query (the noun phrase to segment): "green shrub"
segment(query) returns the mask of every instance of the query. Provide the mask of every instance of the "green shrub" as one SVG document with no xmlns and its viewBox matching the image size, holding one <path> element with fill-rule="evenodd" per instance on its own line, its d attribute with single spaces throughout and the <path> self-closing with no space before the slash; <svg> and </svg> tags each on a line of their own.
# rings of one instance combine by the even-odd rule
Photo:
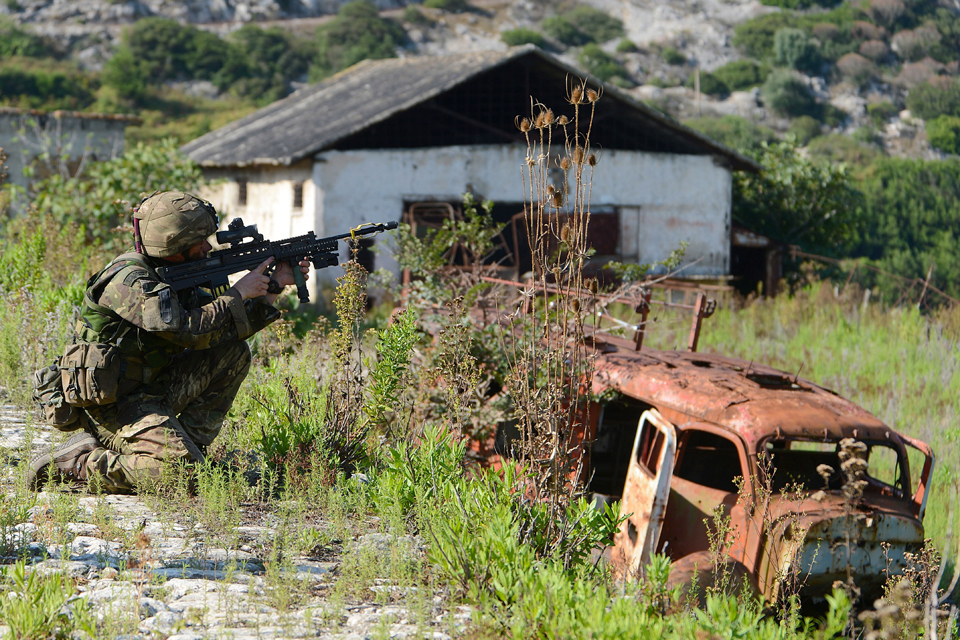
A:
<svg viewBox="0 0 960 640">
<path fill-rule="evenodd" d="M 821 61 L 817 44 L 803 30 L 792 28 L 782 28 L 776 31 L 774 38 L 774 58 L 777 65 L 799 70 L 814 74 L 818 72 L 821 65 Z"/>
<path fill-rule="evenodd" d="M 63 109 L 82 110 L 93 103 L 98 85 L 96 77 L 82 72 L 71 64 L 52 61 L 18 57 L 0 61 L 0 102 L 21 107 L 44 109 Z"/>
<path fill-rule="evenodd" d="M 402 14 L 402 20 L 413 24 L 426 25 L 432 23 L 432 20 L 428 17 L 414 4 L 409 4 L 404 10 Z"/>
<path fill-rule="evenodd" d="M 676 65 L 684 65 L 687 61 L 687 57 L 673 47 L 666 47 L 661 52 L 661 57 L 667 64 Z"/>
<path fill-rule="evenodd" d="M 737 26 L 735 30 L 734 44 L 749 56 L 762 61 L 768 61 L 774 57 L 775 33 L 782 28 L 800 29 L 808 33 L 815 29 L 821 32 L 824 25 L 833 25 L 837 28 L 830 38 L 821 39 L 820 55 L 823 59 L 831 61 L 856 49 L 859 43 L 851 34 L 851 29 L 855 21 L 861 18 L 859 11 L 850 3 L 842 3 L 834 9 L 826 12 L 796 13 L 792 11 L 782 11 L 759 16 Z"/>
<path fill-rule="evenodd" d="M 756 160 L 765 168 L 760 174 L 737 172 L 734 176 L 733 219 L 749 228 L 786 244 L 798 244 L 807 250 L 819 253 L 834 254 L 852 245 L 857 239 L 858 224 L 857 211 L 861 201 L 861 195 L 854 186 L 845 166 L 814 162 L 802 156 L 793 142 L 782 142 L 762 146 Z"/>
<path fill-rule="evenodd" d="M 955 297 L 960 296 L 960 263 L 956 259 L 956 248 L 960 242 L 960 158 L 931 161 L 883 158 L 873 163 L 862 186 L 865 199 L 863 221 L 865 228 L 854 254 L 872 259 L 882 269 L 909 278 L 922 277 L 934 263 L 934 284 Z"/>
<path fill-rule="evenodd" d="M 808 86 L 792 71 L 778 69 L 772 72 L 763 86 L 762 93 L 766 106 L 784 115 L 795 117 L 803 115 L 812 115 L 817 113 L 817 104 Z"/>
<path fill-rule="evenodd" d="M 317 55 L 315 64 L 310 68 L 310 81 L 319 80 L 365 59 L 382 59 L 395 57 L 395 49 L 407 39 L 402 28 L 394 22 L 381 18 L 375 6 L 367 0 L 353 0 L 341 7 L 335 19 L 317 29 Z"/>
<path fill-rule="evenodd" d="M 716 96 L 727 96 L 730 92 L 729 87 L 722 81 L 713 74 L 706 72 L 700 72 L 700 91 L 705 94 Z M 695 88 L 696 80 L 696 74 L 691 74 L 688 79 L 686 85 L 691 88 Z"/>
<path fill-rule="evenodd" d="M 49 55 L 50 49 L 41 37 L 35 35 L 18 27 L 14 21 L 0 15 L 0 59 L 16 56 L 33 57 L 43 57 Z"/>
<path fill-rule="evenodd" d="M 899 113 L 899 109 L 886 99 L 880 102 L 868 104 L 866 108 L 867 114 L 874 126 L 880 126 Z"/>
<path fill-rule="evenodd" d="M 121 45 L 104 66 L 101 75 L 104 84 L 113 88 L 121 98 L 136 100 L 143 98 L 146 94 L 150 80 L 146 67 L 136 57 L 131 49 L 125 45 Z"/>
<path fill-rule="evenodd" d="M 279 27 L 264 29 L 248 23 L 230 36 L 235 56 L 216 72 L 213 79 L 221 90 L 230 90 L 238 96 L 252 98 L 259 103 L 268 103 L 283 97 L 289 92 L 288 87 L 290 80 L 303 76 L 307 71 L 313 54 L 312 45 L 308 42 L 294 38 L 288 31 Z"/>
<path fill-rule="evenodd" d="M 155 145 L 137 145 L 126 149 L 122 157 L 104 162 L 91 163 L 80 177 L 65 179 L 58 174 L 41 181 L 33 189 L 33 201 L 39 214 L 52 217 L 63 224 L 75 222 L 85 228 L 89 239 L 104 242 L 116 249 L 129 244 L 129 238 L 116 238 L 111 231 L 120 224 L 128 222 L 132 208 L 140 202 L 141 197 L 154 191 L 170 189 L 193 191 L 202 183 L 201 171 L 197 165 L 180 154 L 173 140 L 167 140 Z"/>
<path fill-rule="evenodd" d="M 960 116 L 960 83 L 951 79 L 937 78 L 935 82 L 924 83 L 909 91 L 906 101 L 906 105 L 910 110 L 912 115 L 926 120 L 930 120 L 942 115 Z"/>
<path fill-rule="evenodd" d="M 631 53 L 639 51 L 639 49 L 635 43 L 627 38 L 622 38 L 618 44 L 616 50 L 617 53 Z"/>
<path fill-rule="evenodd" d="M 882 155 L 881 151 L 874 146 L 866 145 L 849 136 L 841 134 L 832 134 L 815 138 L 807 145 L 807 151 L 810 157 L 815 160 L 837 164 L 842 163 L 858 167 L 864 167 Z"/>
<path fill-rule="evenodd" d="M 612 56 L 606 53 L 597 44 L 589 44 L 584 46 L 578 57 L 579 62 L 591 73 L 602 80 L 609 81 L 616 77 L 626 80 L 628 75 L 626 69 Z"/>
<path fill-rule="evenodd" d="M 763 84 L 770 72 L 769 66 L 760 64 L 751 60 L 742 59 L 728 63 L 714 71 L 713 75 L 722 82 L 732 91 L 742 91 Z"/>
<path fill-rule="evenodd" d="M 525 28 L 519 28 L 505 31 L 501 33 L 501 40 L 509 46 L 517 46 L 525 44 L 533 44 L 541 48 L 546 48 L 546 41 L 543 35 L 537 31 Z"/>
<path fill-rule="evenodd" d="M 752 155 L 760 151 L 763 143 L 772 143 L 778 139 L 773 130 L 753 123 L 739 116 L 731 115 L 726 115 L 719 118 L 698 118 L 685 121 L 684 124 L 703 133 L 709 137 L 726 146 Z"/>
<path fill-rule="evenodd" d="M 757 59 L 764 60 L 771 56 L 773 51 L 775 34 L 780 29 L 795 26 L 794 17 L 788 12 L 776 12 L 757 17 L 741 24 L 736 27 L 733 43 L 749 56 Z"/>
<path fill-rule="evenodd" d="M 952 116 L 940 116 L 926 123 L 926 129 L 929 142 L 935 148 L 947 153 L 956 155 L 960 155 L 960 117 Z"/>
<path fill-rule="evenodd" d="M 569 11 L 562 14 L 564 18 L 592 41 L 602 43 L 624 35 L 624 30 L 622 21 L 592 7 L 585 5 L 580 5 Z"/>
<path fill-rule="evenodd" d="M 587 43 L 591 41 L 590 37 L 583 33 L 579 29 L 563 16 L 552 16 L 542 21 L 542 28 L 546 34 L 563 44 L 569 46 L 579 46 Z"/>
<path fill-rule="evenodd" d="M 792 121 L 790 126 L 789 133 L 793 135 L 800 146 L 805 146 L 813 139 L 822 134 L 822 126 L 820 122 L 808 115 L 798 117 Z"/>
<path fill-rule="evenodd" d="M 820 7 L 829 8 L 838 5 L 843 0 L 761 0 L 761 4 L 768 6 L 775 6 L 787 9 L 807 9 L 813 7 Z"/>
<path fill-rule="evenodd" d="M 438 9 L 444 11 L 452 13 L 460 13 L 467 10 L 470 6 L 466 0 L 424 0 L 423 5 L 428 8 Z"/>
</svg>

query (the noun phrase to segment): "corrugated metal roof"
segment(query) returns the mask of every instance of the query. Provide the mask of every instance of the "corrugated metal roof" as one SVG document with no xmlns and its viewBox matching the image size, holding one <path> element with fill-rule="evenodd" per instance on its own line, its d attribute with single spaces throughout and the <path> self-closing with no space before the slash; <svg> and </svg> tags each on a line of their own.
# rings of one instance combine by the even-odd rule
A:
<svg viewBox="0 0 960 640">
<path fill-rule="evenodd" d="M 317 84 L 306 87 L 248 116 L 207 134 L 183 146 L 182 151 L 203 166 L 290 165 L 330 146 L 372 125 L 429 100 L 485 72 L 512 61 L 528 56 L 540 59 L 575 77 L 585 74 L 531 45 L 504 50 L 443 56 L 363 61 Z M 756 171 L 761 168 L 755 162 L 676 122 L 612 86 L 588 77 L 593 85 L 603 85 L 604 93 L 626 103 L 643 117 L 681 136 L 703 149 L 703 153 L 722 156 L 735 168 Z"/>
</svg>

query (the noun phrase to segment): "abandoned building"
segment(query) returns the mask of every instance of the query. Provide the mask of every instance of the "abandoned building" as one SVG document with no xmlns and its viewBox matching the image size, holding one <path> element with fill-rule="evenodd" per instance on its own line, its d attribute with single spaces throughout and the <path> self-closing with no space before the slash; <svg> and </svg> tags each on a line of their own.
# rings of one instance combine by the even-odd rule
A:
<svg viewBox="0 0 960 640">
<path fill-rule="evenodd" d="M 126 115 L 86 113 L 67 111 L 48 112 L 0 106 L 0 146 L 7 156 L 6 165 L 7 180 L 18 187 L 27 188 L 32 180 L 38 180 L 57 172 L 71 177 L 77 174 L 86 162 L 110 160 L 123 154 L 126 127 L 140 122 L 139 118 Z M 27 167 L 33 168 L 32 176 L 28 177 L 24 172 Z"/>
<path fill-rule="evenodd" d="M 583 73 L 529 44 L 504 51 L 447 56 L 365 61 L 187 144 L 181 149 L 202 166 L 206 177 L 214 182 L 205 194 L 229 219 L 240 215 L 247 224 L 256 223 L 266 238 L 277 239 L 314 231 L 324 237 L 363 223 L 404 219 L 415 224 L 429 224 L 458 211 L 465 190 L 495 202 L 494 219 L 505 224 L 504 243 L 513 255 L 502 262 L 509 278 L 525 273 L 524 247 L 516 231 L 526 194 L 522 177 L 527 149 L 523 134 L 517 129 L 517 117 L 531 113 L 531 97 L 562 115 L 573 109 L 566 100 L 569 83 Z M 680 124 L 616 88 L 605 84 L 597 107 L 590 140 L 601 156 L 592 183 L 590 243 L 598 258 L 643 263 L 662 260 L 683 242 L 689 243 L 680 276 L 698 282 L 727 283 L 732 273 L 731 171 L 759 171 L 757 163 Z M 397 264 L 388 252 L 362 251 L 367 266 L 397 271 Z M 328 283 L 339 274 L 329 270 L 310 282 Z"/>
</svg>

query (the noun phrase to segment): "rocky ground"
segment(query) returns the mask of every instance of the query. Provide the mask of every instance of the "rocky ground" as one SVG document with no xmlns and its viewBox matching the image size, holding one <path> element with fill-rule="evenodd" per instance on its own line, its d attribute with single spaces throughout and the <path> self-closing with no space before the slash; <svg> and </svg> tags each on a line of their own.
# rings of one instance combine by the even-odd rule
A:
<svg viewBox="0 0 960 640">
<path fill-rule="evenodd" d="M 377 562 L 399 554 L 422 557 L 422 544 L 415 538 L 396 538 L 382 533 L 362 533 L 342 543 L 320 545 L 307 555 L 282 558 L 268 552 L 277 536 L 290 533 L 290 527 L 323 529 L 328 523 L 321 521 L 284 525 L 274 513 L 254 504 L 240 504 L 239 524 L 224 531 L 189 516 L 185 507 L 153 497 L 95 495 L 55 491 L 41 493 L 18 521 L 0 525 L 0 569 L 24 557 L 31 572 L 66 574 L 77 586 L 78 597 L 98 624 L 98 637 L 193 639 L 206 638 L 445 638 L 462 633 L 472 614 L 468 607 L 449 608 L 443 593 L 422 594 L 417 587 L 401 586 L 389 578 L 390 570 Z M 59 434 L 31 426 L 32 420 L 14 406 L 0 406 L 0 451 L 6 468 L 1 481 L 4 500 L 18 500 L 14 486 L 20 475 L 19 460 L 31 451 L 39 451 L 62 438 Z M 336 588 L 341 566 L 353 554 L 369 559 L 368 578 L 350 598 L 339 595 Z M 8 631 L 0 620 L 0 638 Z M 10 591 L 4 597 L 23 597 Z M 383 577 L 373 577 L 380 568 Z"/>
</svg>

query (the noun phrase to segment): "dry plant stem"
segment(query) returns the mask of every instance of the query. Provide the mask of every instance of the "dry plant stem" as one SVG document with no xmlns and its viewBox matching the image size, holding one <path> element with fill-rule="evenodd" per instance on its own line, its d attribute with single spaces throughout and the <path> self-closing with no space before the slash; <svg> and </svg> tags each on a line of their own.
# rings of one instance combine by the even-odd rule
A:
<svg viewBox="0 0 960 640">
<path fill-rule="evenodd" d="M 532 300 L 528 322 L 522 323 L 519 338 L 507 349 L 512 371 L 512 385 L 521 432 L 520 457 L 529 465 L 534 476 L 534 498 L 549 502 L 554 517 L 559 516 L 582 487 L 582 457 L 573 437 L 578 430 L 584 430 L 589 421 L 585 411 L 592 360 L 583 343 L 586 309 L 595 307 L 579 295 L 584 289 L 583 267 L 587 252 L 587 236 L 592 169 L 597 160 L 590 152 L 590 135 L 598 94 L 579 81 L 570 87 L 568 99 L 574 110 L 572 121 L 565 116 L 557 117 L 551 109 L 532 100 L 530 118 L 524 118 L 518 123 L 527 140 L 528 150 L 523 180 L 528 200 L 525 204 L 525 225 L 532 258 L 533 274 L 541 292 L 525 291 Z M 563 131 L 563 154 L 553 157 L 554 129 Z M 560 185 L 551 181 L 552 164 L 563 171 Z"/>
</svg>

